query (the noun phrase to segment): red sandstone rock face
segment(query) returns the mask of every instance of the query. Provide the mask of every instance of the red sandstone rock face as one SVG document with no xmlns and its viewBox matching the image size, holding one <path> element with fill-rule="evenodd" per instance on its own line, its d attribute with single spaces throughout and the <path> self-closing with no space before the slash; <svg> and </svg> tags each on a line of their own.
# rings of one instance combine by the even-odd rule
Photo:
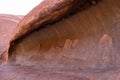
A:
<svg viewBox="0 0 120 80">
<path fill-rule="evenodd" d="M 17 27 L 17 29 L 15 30 L 11 39 L 11 42 L 13 42 L 18 39 L 34 30 L 38 28 L 38 27 L 42 27 L 42 25 L 48 23 L 53 22 L 64 16 L 66 14 L 73 9 L 79 6 L 83 5 L 83 3 L 86 3 L 84 2 L 88 0 L 52 0 L 54 1 L 48 0 L 44 0 L 41 4 L 37 6 L 30 12 L 25 17 L 19 24 Z"/>
<path fill-rule="evenodd" d="M 41 4 L 37 6 L 26 15 L 23 19 L 18 25 L 16 29 L 14 31 L 11 38 L 10 43 L 10 49 L 13 45 L 13 43 L 14 45 L 16 41 L 28 34 L 36 29 L 43 27 L 45 25 L 50 24 L 55 22 L 61 18 L 72 13 L 76 12 L 76 9 L 77 11 L 79 7 L 80 9 L 84 8 L 88 5 L 92 3 L 93 4 L 94 4 L 98 1 L 100 0 L 51 0 L 53 1 L 49 0 L 44 0 Z"/>
<path fill-rule="evenodd" d="M 120 53 L 120 42 L 119 44 L 120 38 L 120 23 L 119 25 L 120 20 L 120 16 L 119 10 L 120 12 L 119 0 L 105 0 L 103 1 L 102 1 L 98 4 L 82 11 L 75 14 L 70 17 L 62 19 L 62 20 L 53 24 L 46 25 L 42 28 L 36 31 L 35 31 L 21 39 L 18 43 L 15 44 L 15 48 L 14 46 L 11 54 L 10 54 L 8 63 L 5 64 L 0 66 L 0 78 L 3 80 L 15 80 L 13 79 L 20 80 L 68 80 L 120 80 Z M 26 25 L 28 19 L 24 18 L 23 21 L 24 24 L 24 19 Z M 23 28 L 23 26 L 19 22 L 19 27 Z M 34 16 L 34 10 L 36 11 L 37 9 L 33 9 L 32 12 Z M 30 17 L 30 14 L 26 16 Z M 20 30 L 18 27 L 18 31 Z M 17 35 L 16 33 L 13 35 Z M 33 27 L 35 26 L 30 26 Z"/>
<path fill-rule="evenodd" d="M 19 21 L 20 21 L 22 17 L 20 16 L 16 16 L 4 14 L 0 14 L 0 54 L 2 58 L 3 55 L 1 54 L 4 54 L 7 50 L 7 46 L 9 42 L 11 34 L 17 25 Z"/>
</svg>

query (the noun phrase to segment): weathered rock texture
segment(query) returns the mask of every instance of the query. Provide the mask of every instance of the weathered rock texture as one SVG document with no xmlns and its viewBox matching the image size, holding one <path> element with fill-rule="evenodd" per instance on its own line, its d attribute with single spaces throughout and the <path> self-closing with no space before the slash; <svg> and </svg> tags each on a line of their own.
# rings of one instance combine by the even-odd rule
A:
<svg viewBox="0 0 120 80">
<path fill-rule="evenodd" d="M 97 1 L 95 0 L 52 0 L 54 1 L 48 0 L 44 0 L 41 4 L 35 7 L 32 11 L 27 14 L 24 18 L 18 25 L 16 29 L 13 34 L 12 38 L 11 39 L 11 45 L 12 43 L 13 42 L 27 34 L 38 28 L 42 27 L 43 25 L 53 23 L 57 20 L 58 20 L 64 16 L 69 14 L 72 13 L 74 13 L 72 12 L 77 10 L 75 9 L 82 8 L 88 4 L 93 1 Z"/>
<path fill-rule="evenodd" d="M 55 23 L 54 23 L 58 18 L 63 17 L 66 13 L 66 12 L 61 15 L 55 15 L 51 17 L 52 14 L 47 14 L 49 9 L 47 8 L 46 10 L 46 5 L 50 6 L 50 10 L 53 5 L 51 4 L 53 3 L 47 3 L 45 2 L 47 1 L 51 1 L 52 0 L 48 0 L 42 3 L 35 8 L 26 16 L 22 20 L 18 25 L 12 36 L 10 40 L 9 52 L 10 52 L 8 63 L 5 64 L 0 66 L 0 78 L 3 80 L 10 80 L 14 79 L 19 80 L 70 80 L 120 80 L 120 42 L 119 44 L 120 38 L 120 4 L 119 6 L 120 1 L 118 0 L 104 0 L 100 1 L 97 5 L 86 8 L 85 9 L 80 11 L 75 14 L 68 17 L 63 18 L 59 21 Z M 70 2 L 70 3 L 65 6 L 70 6 L 72 3 L 70 1 L 66 0 L 59 0 L 62 1 L 66 1 Z M 43 15 L 41 19 L 40 14 L 44 13 L 44 10 L 47 11 L 45 15 Z M 65 11 L 69 12 L 69 9 L 71 10 L 71 7 Z M 56 8 L 59 8 L 59 3 L 55 5 L 58 5 Z M 59 9 L 58 12 L 60 11 L 65 9 Z M 45 7 L 42 5 L 46 3 Z M 57 0 L 53 0 L 53 2 L 56 1 Z M 38 27 L 42 27 L 38 29 L 37 30 Z M 37 15 L 36 19 L 35 15 Z M 53 12 L 51 13 L 54 13 L 54 9 Z M 73 1 L 75 0 L 70 0 Z M 45 20 L 45 25 L 44 23 Z"/>
<path fill-rule="evenodd" d="M 10 38 L 11 34 L 17 25 L 20 20 L 21 20 L 22 16 L 16 16 L 4 14 L 0 14 L 0 56 L 1 58 L 4 57 L 5 54 L 3 53 L 6 53 L 7 46 L 9 43 Z M 0 61 L 1 63 L 1 59 Z"/>
</svg>

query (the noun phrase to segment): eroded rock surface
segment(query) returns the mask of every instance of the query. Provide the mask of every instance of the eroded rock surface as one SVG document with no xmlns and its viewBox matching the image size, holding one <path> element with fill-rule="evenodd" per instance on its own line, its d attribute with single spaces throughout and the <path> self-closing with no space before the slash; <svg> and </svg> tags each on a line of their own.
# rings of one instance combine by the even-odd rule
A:
<svg viewBox="0 0 120 80">
<path fill-rule="evenodd" d="M 13 31 L 19 22 L 22 18 L 22 16 L 16 16 L 4 14 L 0 14 L 0 53 L 1 59 L 3 57 L 7 50 L 7 46 L 9 43 L 10 37 Z"/>
<path fill-rule="evenodd" d="M 21 39 L 18 43 L 14 44 L 16 46 L 12 48 L 13 49 L 11 55 L 10 53 L 9 59 L 7 63 L 0 66 L 0 78 L 3 80 L 15 80 L 13 79 L 20 80 L 53 80 L 120 80 L 120 42 L 119 44 L 120 38 L 120 9 L 119 0 L 102 0 L 101 2 L 94 6 L 92 6 L 73 15 L 69 17 L 63 19 L 53 24 L 49 24 L 42 26 L 40 26 L 41 28 L 40 29 L 33 32 Z M 22 22 L 26 21 L 25 24 L 27 25 L 30 23 L 26 24 L 27 20 L 25 17 Z M 32 10 L 32 11 L 34 15 L 34 10 L 36 11 L 38 7 L 36 7 L 36 8 Z M 14 39 L 12 38 L 13 41 L 17 39 L 16 36 Z M 13 36 L 17 35 L 16 31 Z M 21 23 L 18 24 L 19 28 Z M 29 14 L 26 16 L 30 16 Z M 19 29 L 18 27 L 18 31 L 19 33 Z M 50 1 L 52 0 L 47 0 Z"/>
</svg>

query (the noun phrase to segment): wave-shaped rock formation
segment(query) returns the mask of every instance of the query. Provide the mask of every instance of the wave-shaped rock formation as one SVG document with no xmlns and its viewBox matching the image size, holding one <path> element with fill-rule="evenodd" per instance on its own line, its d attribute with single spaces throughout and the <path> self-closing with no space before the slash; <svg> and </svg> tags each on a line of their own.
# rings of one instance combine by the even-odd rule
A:
<svg viewBox="0 0 120 80">
<path fill-rule="evenodd" d="M 7 52 L 6 53 L 7 49 L 7 45 L 9 44 L 10 37 L 13 31 L 19 22 L 22 18 L 22 16 L 17 16 L 4 14 L 0 14 L 0 55 L 2 56 L 0 56 L 3 60 L 3 61 L 7 59 L 5 59 L 6 57 L 5 56 Z M 1 63 L 1 59 L 0 61 Z"/>
<path fill-rule="evenodd" d="M 1 14 L 0 17 L 0 53 L 1 57 L 0 62 L 1 62 L 0 69 L 0 79 L 3 80 L 60 80 L 120 80 L 120 42 L 119 44 L 120 38 L 120 1 L 118 0 L 45 0 L 37 6 L 24 17 L 20 16 L 5 15 Z"/>
</svg>

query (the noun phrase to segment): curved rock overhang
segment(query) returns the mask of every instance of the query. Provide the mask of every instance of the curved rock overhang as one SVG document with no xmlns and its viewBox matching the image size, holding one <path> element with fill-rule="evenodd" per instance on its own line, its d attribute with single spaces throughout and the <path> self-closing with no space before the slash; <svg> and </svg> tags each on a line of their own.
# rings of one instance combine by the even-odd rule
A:
<svg viewBox="0 0 120 80">
<path fill-rule="evenodd" d="M 23 79 L 30 80 L 41 80 L 39 79 L 46 80 L 50 79 L 57 80 L 99 80 L 110 80 L 114 79 L 116 80 L 120 80 L 120 42 L 119 44 L 120 38 L 120 4 L 119 6 L 120 1 L 118 0 L 102 0 L 100 4 L 98 4 L 95 6 L 89 7 L 89 9 L 81 11 L 74 15 L 68 15 L 71 17 L 64 18 L 57 22 L 52 22 L 52 24 L 44 24 L 45 26 L 41 25 L 39 30 L 30 31 L 28 36 L 20 37 L 21 40 L 19 42 L 19 37 L 14 39 L 14 35 L 11 39 L 11 42 L 15 43 L 9 47 L 16 49 L 14 50 L 10 49 L 10 54 L 9 58 L 14 61 L 9 61 L 7 64 L 0 66 L 0 78 L 4 80 L 8 80 L 12 79 L 23 80 Z"/>
<path fill-rule="evenodd" d="M 119 21 L 115 18 L 119 18 L 118 14 L 119 10 L 117 10 L 119 7 L 117 3 L 117 1 L 111 1 L 107 0 L 105 1 L 101 1 L 100 4 L 95 5 L 97 6 L 92 6 L 90 7 L 91 2 L 84 2 L 82 5 L 74 7 L 69 7 L 63 13 L 57 14 L 51 17 L 52 12 L 53 13 L 57 12 L 56 11 L 56 10 L 51 11 L 51 14 L 46 14 L 51 10 L 51 8 L 56 7 L 54 6 L 47 8 L 47 10 L 45 6 L 47 5 L 48 6 L 50 0 L 48 0 L 48 3 L 46 1 L 46 3 L 47 4 L 43 6 L 43 9 L 41 12 L 41 6 L 39 9 L 39 6 L 44 4 L 45 2 L 42 3 L 35 8 L 22 19 L 15 30 L 12 37 L 11 36 L 10 46 L 8 46 L 9 59 L 10 59 L 16 63 L 26 65 L 45 66 L 47 64 L 49 66 L 55 67 L 61 66 L 65 66 L 65 63 L 68 64 L 68 68 L 74 67 L 75 68 L 82 68 L 80 67 L 88 68 L 86 67 L 92 68 L 93 65 L 96 69 L 100 68 L 104 68 L 116 66 L 118 65 L 119 58 L 114 58 L 118 56 L 116 56 L 119 52 L 119 45 L 118 40 L 119 42 L 119 37 L 117 37 L 119 34 L 119 26 L 117 26 Z M 47 16 L 42 16 L 42 19 L 40 15 L 43 15 L 44 11 L 43 10 L 47 11 L 48 11 L 45 15 Z M 71 14 L 72 12 L 70 11 L 75 11 L 75 10 L 79 12 L 77 13 Z M 59 8 L 58 12 L 65 9 L 64 8 L 60 8 L 57 6 Z M 32 18 L 32 16 L 35 16 L 35 14 L 40 16 Z M 84 8 L 83 12 L 80 8 Z M 62 19 L 58 21 L 59 18 L 64 18 Z M 71 61 L 75 62 L 72 65 Z M 64 3 L 67 7 L 71 4 L 67 5 Z M 67 18 L 64 16 L 68 15 L 68 17 Z M 77 3 L 76 0 L 74 3 L 78 4 Z M 105 54 L 106 58 L 103 58 Z M 59 63 L 55 64 L 55 61 Z M 97 67 L 97 66 L 101 64 L 101 66 Z M 38 24 L 35 26 L 36 23 L 40 23 Z M 114 33 L 115 29 L 117 31 Z M 43 62 L 47 63 L 46 64 L 44 64 Z M 60 59 L 59 61 L 59 57 L 61 57 Z M 115 11 L 114 9 L 115 6 Z M 40 13 L 39 11 L 40 8 Z M 65 68 L 67 67 L 62 67 Z"/>
<path fill-rule="evenodd" d="M 19 22 L 22 18 L 24 16 L 16 16 L 18 15 L 14 16 L 16 15 L 1 14 L 0 15 L 0 57 L 1 59 L 4 55 L 5 52 L 6 54 L 7 46 L 9 43 L 10 37 L 13 31 Z M 0 61 L 1 61 L 1 60 L 0 59 Z"/>
<path fill-rule="evenodd" d="M 45 28 L 44 27 L 44 25 L 47 25 L 52 24 L 65 17 L 69 17 L 71 15 L 76 13 L 77 12 L 81 11 L 81 10 L 86 8 L 93 4 L 94 5 L 99 1 L 101 0 L 51 0 L 53 1 L 49 0 L 45 0 L 37 6 L 24 17 L 20 22 L 14 31 L 11 37 L 8 50 L 9 55 L 11 54 L 16 44 L 26 36 L 29 35 L 29 34 L 37 29 Z"/>
</svg>

